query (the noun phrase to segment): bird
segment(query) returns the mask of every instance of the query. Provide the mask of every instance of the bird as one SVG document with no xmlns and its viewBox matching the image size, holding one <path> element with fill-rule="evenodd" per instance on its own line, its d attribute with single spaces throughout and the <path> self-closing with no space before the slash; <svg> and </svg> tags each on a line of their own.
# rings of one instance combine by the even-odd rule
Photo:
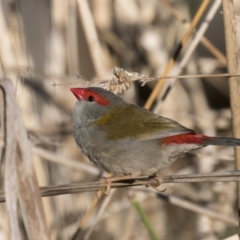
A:
<svg viewBox="0 0 240 240">
<path fill-rule="evenodd" d="M 195 131 L 187 128 L 175 121 L 158 115 L 146 109 L 136 105 L 125 102 L 122 98 L 107 90 L 97 87 L 87 87 L 83 88 L 72 88 L 70 89 L 77 99 L 73 114 L 73 134 L 77 144 L 88 158 L 101 169 L 113 175 L 108 180 L 107 192 L 109 192 L 110 184 L 114 181 L 125 179 L 129 179 L 142 176 L 154 176 L 161 170 L 167 167 L 180 157 L 189 151 L 210 145 L 233 146 L 240 146 L 240 139 L 232 138 L 208 136 L 196 133 Z"/>
</svg>

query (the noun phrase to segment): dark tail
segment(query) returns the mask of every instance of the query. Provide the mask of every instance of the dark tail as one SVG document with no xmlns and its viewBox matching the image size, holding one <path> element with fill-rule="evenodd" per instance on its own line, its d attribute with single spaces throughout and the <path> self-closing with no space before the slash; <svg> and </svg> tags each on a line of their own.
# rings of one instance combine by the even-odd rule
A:
<svg viewBox="0 0 240 240">
<path fill-rule="evenodd" d="M 240 139 L 234 138 L 215 137 L 211 137 L 203 136 L 203 141 L 202 144 L 205 145 L 212 145 L 229 146 L 240 146 Z M 207 138 L 204 139 L 204 137 L 205 137 Z"/>
</svg>

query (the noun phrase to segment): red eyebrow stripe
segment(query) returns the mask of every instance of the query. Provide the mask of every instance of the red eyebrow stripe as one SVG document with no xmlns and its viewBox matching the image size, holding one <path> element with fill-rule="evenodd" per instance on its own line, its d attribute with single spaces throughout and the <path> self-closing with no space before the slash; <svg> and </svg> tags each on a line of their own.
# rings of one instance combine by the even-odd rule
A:
<svg viewBox="0 0 240 240">
<path fill-rule="evenodd" d="M 210 137 L 199 134 L 180 134 L 182 135 L 177 135 L 169 137 L 163 138 L 161 141 L 161 143 L 170 144 L 204 144 L 205 139 L 206 140 L 210 140 L 214 138 L 212 137 Z"/>
<path fill-rule="evenodd" d="M 91 90 L 92 89 L 84 89 L 84 94 L 83 94 L 86 101 L 89 96 L 93 96 L 96 102 L 101 105 L 104 106 L 106 106 L 110 104 L 110 101 L 104 96 L 103 96 L 100 94 L 96 92 Z"/>
</svg>

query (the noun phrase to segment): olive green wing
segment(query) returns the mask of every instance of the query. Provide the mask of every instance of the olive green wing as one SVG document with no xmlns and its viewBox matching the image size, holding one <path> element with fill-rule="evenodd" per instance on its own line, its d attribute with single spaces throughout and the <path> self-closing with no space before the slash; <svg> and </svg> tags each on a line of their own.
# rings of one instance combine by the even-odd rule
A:
<svg viewBox="0 0 240 240">
<path fill-rule="evenodd" d="M 93 122 L 98 125 L 99 129 L 106 133 L 109 140 L 131 139 L 146 140 L 158 139 L 175 135 L 190 133 L 194 133 L 194 131 L 186 128 L 174 121 L 170 119 L 159 116 L 143 108 L 133 105 L 129 104 L 125 106 L 116 107 L 100 118 Z"/>
</svg>

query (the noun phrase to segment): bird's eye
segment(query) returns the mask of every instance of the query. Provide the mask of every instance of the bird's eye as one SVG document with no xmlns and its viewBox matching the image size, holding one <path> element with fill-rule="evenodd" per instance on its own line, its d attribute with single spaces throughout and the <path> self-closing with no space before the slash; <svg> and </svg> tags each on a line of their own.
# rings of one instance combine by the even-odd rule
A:
<svg viewBox="0 0 240 240">
<path fill-rule="evenodd" d="M 90 102 L 93 102 L 95 100 L 93 96 L 90 95 L 88 98 L 89 103 Z"/>
</svg>

